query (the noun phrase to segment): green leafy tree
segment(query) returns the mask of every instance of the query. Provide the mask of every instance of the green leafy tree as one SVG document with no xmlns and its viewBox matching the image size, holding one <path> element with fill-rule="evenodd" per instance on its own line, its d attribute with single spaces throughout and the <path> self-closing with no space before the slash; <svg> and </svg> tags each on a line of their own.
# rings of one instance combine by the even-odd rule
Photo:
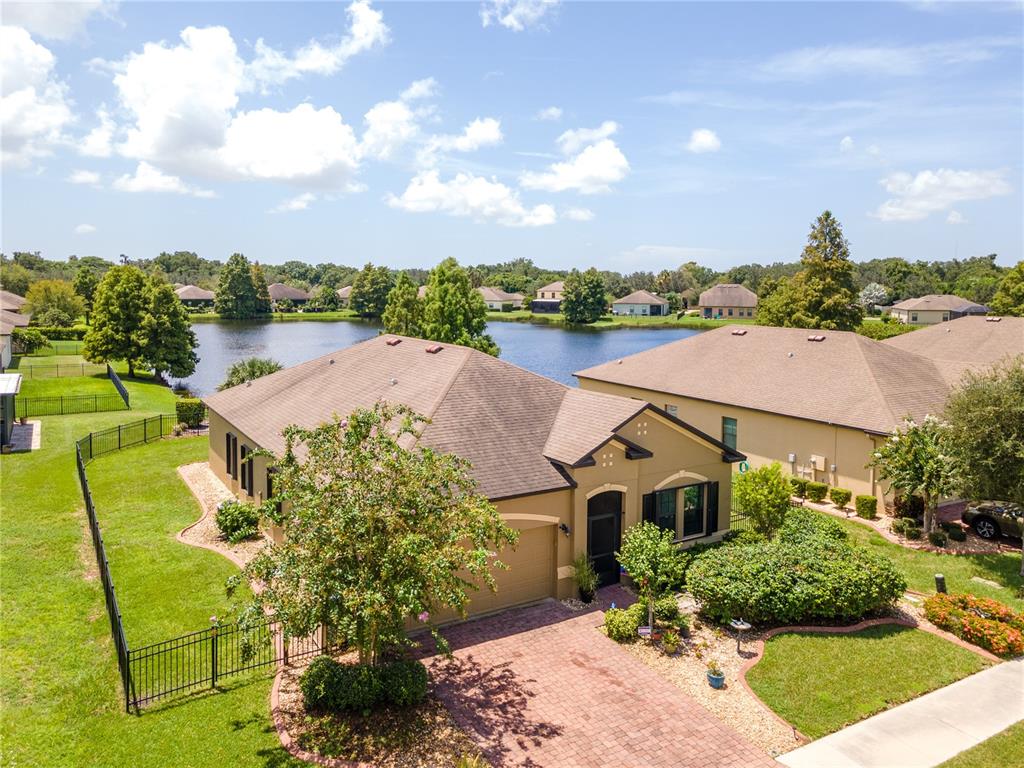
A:
<svg viewBox="0 0 1024 768">
<path fill-rule="evenodd" d="M 923 527 L 926 534 L 935 529 L 935 513 L 939 499 L 954 494 L 959 486 L 957 469 L 947 450 L 949 426 L 930 414 L 919 423 L 907 418 L 902 429 L 896 429 L 873 454 L 868 466 L 878 468 L 880 479 L 889 481 L 891 487 L 906 494 L 919 496 L 924 502 L 924 516 Z"/>
<path fill-rule="evenodd" d="M 73 288 L 76 294 L 80 296 L 84 302 L 86 322 L 88 323 L 96 290 L 98 286 L 99 281 L 94 270 L 84 265 L 77 270 L 73 283 Z"/>
<path fill-rule="evenodd" d="M 866 311 L 872 311 L 875 306 L 884 305 L 887 303 L 889 294 L 885 286 L 878 283 L 872 282 L 865 286 L 860 292 L 858 296 L 859 301 Z"/>
<path fill-rule="evenodd" d="M 418 289 L 406 272 L 400 272 L 395 284 L 389 293 L 386 307 L 382 318 L 384 326 L 386 332 L 415 337 L 421 336 L 423 329 L 423 316 L 424 302 L 418 298 Z"/>
<path fill-rule="evenodd" d="M 270 314 L 273 308 L 266 277 L 262 266 L 257 263 L 252 265 L 250 269 L 250 277 L 252 284 L 255 297 L 254 310 L 256 315 Z"/>
<path fill-rule="evenodd" d="M 147 280 L 142 271 L 135 266 L 122 265 L 111 268 L 100 282 L 95 294 L 91 326 L 84 339 L 83 356 L 91 362 L 126 361 L 129 367 L 129 375 L 134 376 L 136 365 L 144 361 L 144 352 L 147 341 L 143 328 L 143 322 L 149 310 L 149 300 Z"/>
<path fill-rule="evenodd" d="M 148 307 L 141 324 L 141 332 L 144 339 L 142 354 L 145 363 L 158 374 L 166 372 L 175 377 L 182 378 L 194 373 L 198 358 L 196 354 L 197 339 L 192 329 L 188 313 L 170 284 L 152 278 L 148 287 Z"/>
<path fill-rule="evenodd" d="M 350 307 L 359 314 L 365 317 L 381 317 L 386 307 L 389 293 L 394 284 L 394 278 L 387 266 L 376 267 L 368 262 L 361 272 L 357 274 L 353 280 L 350 298 Z"/>
<path fill-rule="evenodd" d="M 949 425 L 948 447 L 957 464 L 962 495 L 971 499 L 995 499 L 1012 501 L 1024 506 L 1024 388 L 1024 357 L 1019 356 L 988 371 L 968 373 L 959 387 L 954 390 L 947 402 L 945 417 Z M 1024 557 L 1020 571 L 1024 576 Z"/>
<path fill-rule="evenodd" d="M 732 489 L 733 500 L 737 508 L 750 518 L 752 529 L 769 539 L 773 538 L 784 522 L 791 505 L 790 499 L 792 491 L 789 482 L 782 472 L 781 465 L 777 462 L 756 469 L 734 475 Z"/>
<path fill-rule="evenodd" d="M 224 319 L 250 319 L 258 313 L 258 294 L 254 284 L 252 268 L 245 256 L 239 253 L 233 253 L 221 271 L 215 297 L 214 309 Z"/>
<path fill-rule="evenodd" d="M 582 273 L 574 268 L 564 280 L 564 289 L 561 310 L 567 322 L 572 323 L 588 324 L 597 321 L 604 314 L 606 303 L 605 286 L 600 274 L 595 268 L 591 268 Z"/>
<path fill-rule="evenodd" d="M 37 281 L 30 286 L 26 296 L 26 301 L 22 311 L 33 314 L 38 320 L 48 313 L 57 312 L 61 313 L 63 317 L 69 318 L 71 322 L 58 322 L 59 325 L 72 325 L 74 320 L 85 313 L 85 301 L 76 293 L 72 284 L 66 281 L 45 279 Z"/>
<path fill-rule="evenodd" d="M 430 272 L 424 301 L 422 337 L 439 342 L 461 344 L 497 356 L 500 350 L 491 337 L 485 333 L 487 312 L 486 304 L 479 292 L 473 288 L 466 272 L 453 257 L 443 261 Z"/>
<path fill-rule="evenodd" d="M 686 562 L 674 542 L 674 531 L 663 529 L 651 522 L 643 522 L 628 529 L 623 538 L 621 551 L 616 553 L 616 558 L 632 579 L 640 598 L 648 607 L 648 625 L 653 627 L 654 605 L 658 597 L 664 594 L 682 580 Z"/>
<path fill-rule="evenodd" d="M 998 315 L 1006 315 L 1024 317 L 1024 261 L 1021 261 L 1007 271 L 989 305 L 992 312 Z"/>
<path fill-rule="evenodd" d="M 310 303 L 315 308 L 324 311 L 335 311 L 341 308 L 340 301 L 335 289 L 330 285 L 324 284 L 319 287 Z"/>
<path fill-rule="evenodd" d="M 28 355 L 32 355 L 42 349 L 50 346 L 48 339 L 36 328 L 14 327 L 12 333 L 12 339 L 20 354 Z"/>
<path fill-rule="evenodd" d="M 23 265 L 4 258 L 0 265 L 0 288 L 7 291 L 25 297 L 33 278 L 32 272 Z"/>
<path fill-rule="evenodd" d="M 376 664 L 387 647 L 406 643 L 405 623 L 412 617 L 428 623 L 432 614 L 448 609 L 464 615 L 472 593 L 481 587 L 496 591 L 492 568 L 503 568 L 496 551 L 517 541 L 517 533 L 506 526 L 488 500 L 477 493 L 468 462 L 456 456 L 441 454 L 423 446 L 403 447 L 422 427 L 426 420 L 406 407 L 379 402 L 372 410 L 363 409 L 310 430 L 292 426 L 285 430 L 286 450 L 275 466 L 275 498 L 283 502 L 284 513 L 270 513 L 283 532 L 282 540 L 261 550 L 229 586 L 245 581 L 263 585 L 239 618 L 243 627 L 262 624 L 268 611 L 282 624 L 285 636 L 306 636 L 322 625 L 334 627 L 359 654 L 360 662 Z"/>
<path fill-rule="evenodd" d="M 229 367 L 225 381 L 218 386 L 218 390 L 224 390 L 259 378 L 281 370 L 283 366 L 278 361 L 268 358 L 251 357 L 234 363 Z"/>
</svg>

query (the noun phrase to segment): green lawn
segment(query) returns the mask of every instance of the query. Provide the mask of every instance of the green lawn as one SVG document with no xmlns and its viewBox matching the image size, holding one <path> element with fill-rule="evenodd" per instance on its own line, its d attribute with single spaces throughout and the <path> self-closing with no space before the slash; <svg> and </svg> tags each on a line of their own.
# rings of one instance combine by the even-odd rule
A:
<svg viewBox="0 0 1024 768">
<path fill-rule="evenodd" d="M 837 519 L 853 540 L 893 560 L 907 577 L 909 589 L 930 595 L 935 592 L 934 577 L 936 573 L 944 574 L 949 592 L 965 592 L 998 600 L 1019 610 L 1024 609 L 1024 597 L 1021 593 L 1024 582 L 1020 575 L 1021 552 L 977 555 L 954 555 L 914 550 L 889 541 L 865 525 L 848 520 Z M 994 587 L 971 577 L 979 577 L 999 585 Z"/>
<path fill-rule="evenodd" d="M 30 398 L 41 397 L 105 394 L 117 395 L 117 390 L 105 373 L 100 373 L 90 376 L 81 376 L 53 378 L 37 378 L 31 379 L 23 377 L 20 391 L 18 397 Z"/>
<path fill-rule="evenodd" d="M 1020 721 L 998 734 L 968 750 L 941 764 L 940 768 L 1008 768 L 1012 766 L 1024 766 L 1024 721 Z"/>
<path fill-rule="evenodd" d="M 959 680 L 984 668 L 989 663 L 973 653 L 923 631 L 892 625 L 882 625 L 848 635 L 825 635 L 809 633 L 789 633 L 776 636 L 767 641 L 764 656 L 747 674 L 747 681 L 756 694 L 773 710 L 807 736 L 815 739 L 883 710 Z"/>
<path fill-rule="evenodd" d="M 141 764 L 191 766 L 280 766 L 293 764 L 274 734 L 268 712 L 269 676 L 229 682 L 226 692 L 158 706 L 140 716 L 124 714 L 116 664 L 74 467 L 73 442 L 85 433 L 173 409 L 174 395 L 166 388 L 147 381 L 124 380 L 135 406 L 132 411 L 43 418 L 42 450 L 0 457 L 0 585 L 4 598 L 0 607 L 0 730 L 4 766 L 133 766 Z M 201 439 L 185 439 L 130 449 L 95 461 L 89 468 L 130 643 L 207 625 L 208 616 L 224 607 L 223 581 L 231 565 L 214 553 L 178 544 L 172 534 L 199 514 L 174 472 L 174 463 L 205 456 Z"/>
</svg>

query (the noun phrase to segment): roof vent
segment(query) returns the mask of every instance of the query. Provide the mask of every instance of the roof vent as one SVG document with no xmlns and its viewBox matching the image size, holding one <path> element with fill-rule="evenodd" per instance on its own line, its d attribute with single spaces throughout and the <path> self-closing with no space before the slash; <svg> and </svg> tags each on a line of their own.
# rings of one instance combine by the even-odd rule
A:
<svg viewBox="0 0 1024 768">
<path fill-rule="evenodd" d="M 333 365 L 335 362 L 336 361 L 332 358 L 330 359 L 329 360 L 329 365 Z"/>
<path fill-rule="evenodd" d="M 397 385 L 398 381 L 396 377 L 391 377 L 390 379 L 390 383 L 392 386 Z"/>
<path fill-rule="evenodd" d="M 747 334 L 747 330 L 745 329 L 735 329 L 731 331 L 731 334 L 735 336 L 743 336 Z"/>
<path fill-rule="evenodd" d="M 825 335 L 818 334 L 816 335 L 807 336 L 807 340 L 813 342 L 820 342 L 825 340 Z"/>
<path fill-rule="evenodd" d="M 443 348 L 443 346 L 438 344 L 433 344 L 429 346 L 424 350 L 429 354 L 436 354 L 440 352 Z"/>
<path fill-rule="evenodd" d="M 401 343 L 402 339 L 398 338 L 390 338 L 386 340 L 386 345 L 393 347 Z"/>
<path fill-rule="evenodd" d="M 985 322 L 1000 322 L 1002 318 L 1000 317 L 987 317 Z"/>
<path fill-rule="evenodd" d="M 794 353 L 791 351 L 787 353 L 787 357 L 789 358 L 793 358 L 794 357 Z"/>
</svg>

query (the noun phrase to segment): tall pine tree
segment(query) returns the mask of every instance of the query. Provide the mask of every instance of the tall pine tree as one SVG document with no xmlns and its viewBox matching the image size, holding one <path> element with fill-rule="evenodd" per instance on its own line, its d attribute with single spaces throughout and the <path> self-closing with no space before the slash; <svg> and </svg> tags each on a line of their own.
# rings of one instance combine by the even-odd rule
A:
<svg viewBox="0 0 1024 768">
<path fill-rule="evenodd" d="M 472 285 L 467 273 L 454 258 L 447 258 L 430 272 L 424 303 L 423 338 L 471 347 L 496 357 L 500 351 L 491 337 L 485 333 L 487 308 L 482 296 Z"/>
<path fill-rule="evenodd" d="M 187 311 L 171 286 L 165 282 L 151 279 L 148 291 L 148 311 L 142 320 L 141 331 L 145 341 L 142 351 L 143 359 L 157 374 L 167 372 L 178 378 L 186 377 L 194 373 L 198 358 L 195 352 L 197 341 Z"/>
<path fill-rule="evenodd" d="M 250 265 L 245 256 L 239 253 L 233 253 L 221 271 L 215 298 L 215 310 L 220 317 L 227 319 L 250 319 L 257 313 L 257 294 Z"/>
<path fill-rule="evenodd" d="M 255 296 L 255 303 L 254 308 L 257 315 L 272 313 L 272 303 L 267 282 L 263 268 L 260 264 L 256 263 L 251 266 L 250 274 Z"/>
<path fill-rule="evenodd" d="M 361 272 L 356 275 L 352 283 L 352 289 L 350 297 L 350 305 L 353 310 L 364 317 L 381 317 L 386 307 L 389 293 L 394 284 L 394 278 L 387 266 L 376 267 L 371 263 L 367 263 Z"/>
<path fill-rule="evenodd" d="M 606 304 L 605 286 L 602 277 L 595 268 L 591 268 L 582 273 L 575 269 L 565 278 L 563 297 L 561 308 L 567 322 L 572 323 L 588 324 L 597 321 L 603 315 Z"/>
<path fill-rule="evenodd" d="M 418 298 L 418 289 L 406 272 L 399 272 L 395 285 L 388 294 L 387 304 L 382 317 L 385 331 L 397 334 L 416 337 L 421 335 L 423 323 L 423 308 L 424 302 Z"/>
</svg>

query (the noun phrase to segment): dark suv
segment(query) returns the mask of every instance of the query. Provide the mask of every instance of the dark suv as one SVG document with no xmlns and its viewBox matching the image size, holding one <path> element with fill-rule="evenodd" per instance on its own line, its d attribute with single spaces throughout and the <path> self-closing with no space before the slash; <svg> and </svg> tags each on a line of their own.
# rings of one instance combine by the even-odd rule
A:
<svg viewBox="0 0 1024 768">
<path fill-rule="evenodd" d="M 983 538 L 990 539 L 1003 535 L 1020 538 L 1024 529 L 1024 509 L 1020 506 L 1011 502 L 989 500 L 971 503 L 966 508 L 962 514 L 962 521 L 972 526 L 977 534 Z"/>
</svg>

